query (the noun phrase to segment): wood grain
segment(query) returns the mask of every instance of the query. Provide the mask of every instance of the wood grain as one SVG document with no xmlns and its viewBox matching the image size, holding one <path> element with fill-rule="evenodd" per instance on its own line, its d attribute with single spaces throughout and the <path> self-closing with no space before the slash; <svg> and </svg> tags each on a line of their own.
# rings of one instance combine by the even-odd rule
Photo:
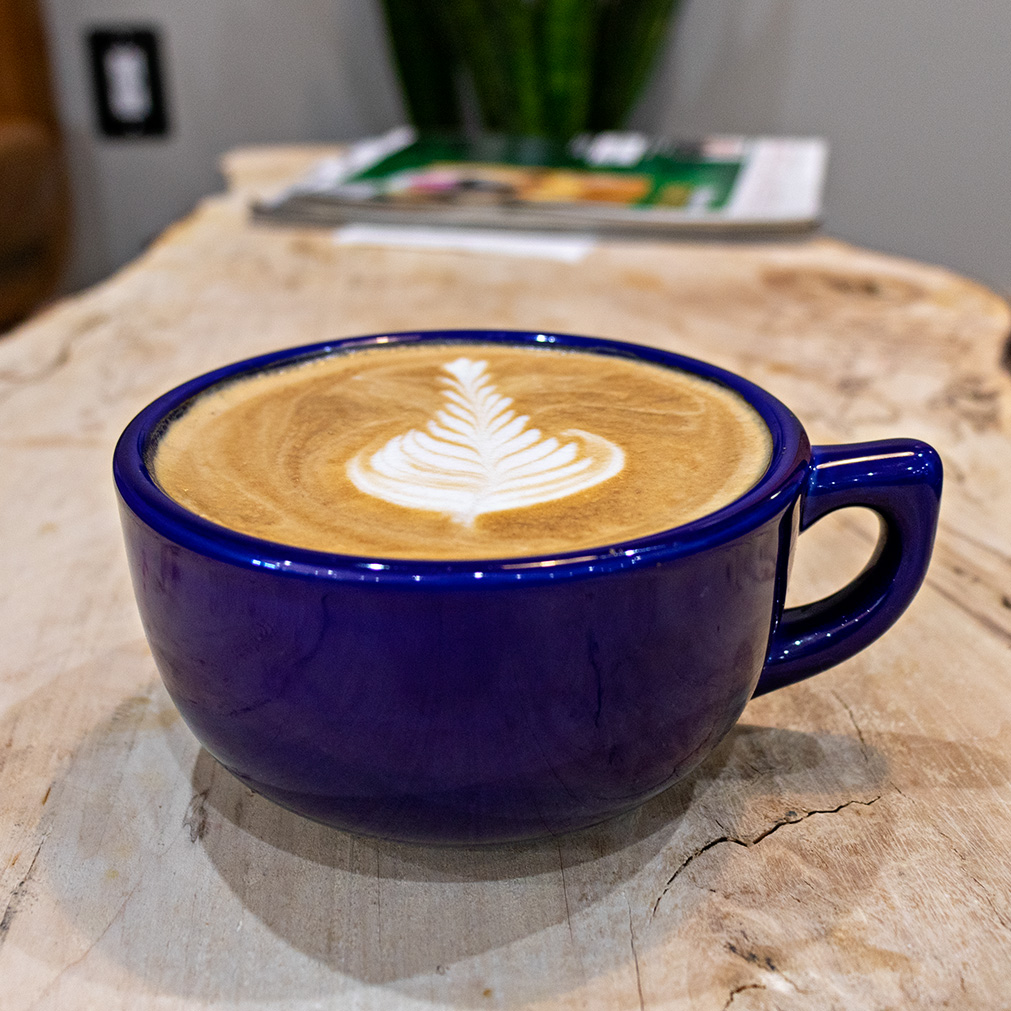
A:
<svg viewBox="0 0 1011 1011">
<path fill-rule="evenodd" d="M 0 343 L 0 429 L 3 653 L 0 668 L 0 1005 L 7 1011 L 62 1009 L 564 1009 L 678 1011 L 1011 1007 L 1011 785 L 1011 419 L 1011 384 L 999 365 L 1011 315 L 995 295 L 947 272 L 826 241 L 757 245 L 605 243 L 576 265 L 475 254 L 336 246 L 326 233 L 248 225 L 245 204 L 305 164 L 315 152 L 269 148 L 230 157 L 230 192 L 207 201 L 130 268 L 82 296 L 59 304 Z M 132 603 L 109 472 L 113 443 L 130 416 L 169 386 L 222 363 L 269 349 L 358 333 L 444 326 L 537 327 L 638 340 L 705 358 L 748 375 L 793 406 L 817 442 L 915 435 L 939 447 L 948 473 L 937 552 L 927 583 L 903 620 L 862 655 L 812 680 L 754 701 L 733 733 L 693 777 L 630 815 L 565 839 L 484 850 L 439 850 L 364 840 L 308 823 L 251 794 L 200 750 L 161 688 Z M 872 531 L 855 510 L 826 519 L 802 538 L 792 595 L 808 599 L 840 584 L 869 554 Z"/>
</svg>

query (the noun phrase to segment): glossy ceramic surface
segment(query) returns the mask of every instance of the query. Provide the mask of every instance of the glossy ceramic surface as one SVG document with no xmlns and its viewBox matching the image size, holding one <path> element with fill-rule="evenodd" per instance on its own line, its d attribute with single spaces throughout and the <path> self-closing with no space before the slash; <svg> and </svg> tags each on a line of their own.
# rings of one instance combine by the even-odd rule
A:
<svg viewBox="0 0 1011 1011">
<path fill-rule="evenodd" d="M 385 335 L 285 351 L 225 367 L 173 390 L 141 412 L 124 433 L 116 450 L 114 468 L 130 565 L 141 616 L 162 677 L 181 714 L 208 751 L 253 789 L 302 814 L 350 830 L 405 840 L 462 843 L 510 840 L 567 831 L 624 811 L 676 781 L 698 764 L 731 728 L 751 695 L 791 683 L 843 660 L 880 635 L 908 604 L 925 574 L 936 524 L 942 468 L 932 448 L 909 440 L 812 449 L 799 422 L 779 401 L 740 377 L 680 356 L 623 343 L 554 334 L 457 331 Z M 646 360 L 697 373 L 735 389 L 759 411 L 773 435 L 773 460 L 759 485 L 725 509 L 666 533 L 590 551 L 539 558 L 473 562 L 412 562 L 325 554 L 266 542 L 219 527 L 176 505 L 153 482 L 145 462 L 166 420 L 206 387 L 253 370 L 358 345 L 432 339 L 552 343 Z M 863 574 L 833 597 L 804 608 L 783 610 L 787 568 L 797 532 L 831 510 L 852 504 L 873 507 L 883 518 L 879 549 Z"/>
</svg>

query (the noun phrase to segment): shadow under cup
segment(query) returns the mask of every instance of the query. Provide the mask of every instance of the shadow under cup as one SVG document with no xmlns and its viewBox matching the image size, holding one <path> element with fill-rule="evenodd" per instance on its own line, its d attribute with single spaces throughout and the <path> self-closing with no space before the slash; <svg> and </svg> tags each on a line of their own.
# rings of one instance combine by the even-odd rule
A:
<svg viewBox="0 0 1011 1011">
<path fill-rule="evenodd" d="M 202 376 L 160 397 L 131 421 L 116 447 L 114 470 L 131 573 L 145 631 L 167 689 L 189 726 L 209 752 L 252 789 L 301 814 L 352 831 L 408 841 L 467 843 L 515 840 L 577 829 L 628 809 L 684 777 L 734 725 L 750 697 L 821 671 L 860 650 L 890 626 L 913 597 L 926 571 L 936 526 L 941 480 L 941 463 L 931 447 L 907 439 L 812 449 L 801 425 L 787 408 L 753 383 L 712 366 L 652 348 L 582 337 L 515 332 L 455 331 L 359 338 L 261 356 Z M 260 540 L 210 523 L 174 502 L 155 483 L 147 466 L 160 433 L 190 400 L 210 387 L 241 375 L 355 347 L 431 340 L 536 343 L 638 360 L 686 371 L 731 388 L 758 410 L 771 432 L 772 460 L 759 484 L 728 506 L 689 524 L 634 541 L 550 557 L 477 561 L 402 561 L 329 554 Z M 882 534 L 865 572 L 837 593 L 814 604 L 783 610 L 789 558 L 796 534 L 828 511 L 862 505 L 880 513 Z"/>
</svg>

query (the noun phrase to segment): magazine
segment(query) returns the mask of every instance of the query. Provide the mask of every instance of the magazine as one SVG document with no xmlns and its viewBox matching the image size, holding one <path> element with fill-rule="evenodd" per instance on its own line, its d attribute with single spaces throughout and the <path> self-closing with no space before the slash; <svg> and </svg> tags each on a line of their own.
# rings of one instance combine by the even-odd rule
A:
<svg viewBox="0 0 1011 1011">
<path fill-rule="evenodd" d="M 422 134 L 405 127 L 352 145 L 339 155 L 322 159 L 305 177 L 252 207 L 254 216 L 262 220 L 335 226 L 353 222 L 638 233 L 649 234 L 708 231 L 803 231 L 818 225 L 827 159 L 827 144 L 820 138 L 769 138 L 713 137 L 694 142 L 658 139 L 639 133 L 613 132 L 581 136 L 565 145 L 537 138 Z"/>
</svg>

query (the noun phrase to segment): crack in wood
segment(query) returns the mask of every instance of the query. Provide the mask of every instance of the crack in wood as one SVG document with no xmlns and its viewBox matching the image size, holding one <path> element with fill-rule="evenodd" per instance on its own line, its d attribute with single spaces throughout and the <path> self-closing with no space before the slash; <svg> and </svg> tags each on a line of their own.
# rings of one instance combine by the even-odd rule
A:
<svg viewBox="0 0 1011 1011">
<path fill-rule="evenodd" d="M 751 848 L 770 836 L 784 826 L 796 824 L 816 815 L 834 814 L 853 806 L 871 806 L 881 799 L 882 794 L 867 800 L 852 799 L 830 809 L 814 809 L 803 812 L 788 811 L 783 818 L 777 821 L 771 826 L 750 839 L 742 839 L 735 836 L 725 835 L 711 840 L 687 856 L 675 870 L 652 906 L 649 919 L 653 919 L 663 898 L 667 895 L 675 881 L 694 861 L 713 848 L 724 843 L 729 843 L 745 848 Z"/>
<path fill-rule="evenodd" d="M 27 886 L 33 872 L 41 850 L 46 840 L 45 835 L 38 845 L 27 870 L 25 874 L 12 891 L 3 913 L 0 917 L 0 948 L 4 943 L 12 923 L 20 907 L 21 901 L 27 889 Z"/>
<path fill-rule="evenodd" d="M 561 849 L 561 844 L 556 841 L 556 849 L 558 857 L 562 892 L 565 909 L 566 921 L 570 938 L 570 940 L 574 940 L 573 928 L 569 901 L 567 893 L 567 885 L 566 881 L 564 860 Z"/>
<path fill-rule="evenodd" d="M 381 852 L 376 849 L 375 854 L 376 861 L 375 870 L 376 898 L 376 921 L 377 949 L 381 959 L 383 956 L 383 932 L 382 899 Z"/>
<path fill-rule="evenodd" d="M 951 851 L 961 863 L 966 874 L 977 887 L 978 893 L 989 908 L 1000 926 L 1005 930 L 1011 931 L 1011 921 L 998 907 L 993 898 L 988 887 L 969 870 L 967 856 L 945 832 L 935 826 L 935 830 L 945 841 Z"/>
<path fill-rule="evenodd" d="M 102 943 L 113 926 L 122 915 L 130 901 L 143 883 L 143 877 L 134 884 L 126 895 L 112 916 L 98 935 L 88 943 L 81 953 L 63 966 L 56 975 L 48 983 L 30 1007 L 29 1011 L 42 1006 L 53 991 L 67 975 L 84 962 L 94 949 Z"/>
<path fill-rule="evenodd" d="M 988 906 L 1001 927 L 1007 930 L 1011 930 L 1011 922 L 1001 911 L 997 906 L 987 886 L 974 875 L 970 874 L 971 880 L 976 884 L 983 899 Z"/>
<path fill-rule="evenodd" d="M 868 761 L 868 755 L 867 746 L 861 729 L 850 706 L 842 697 L 839 693 L 833 690 L 831 694 L 845 710 L 853 726 L 859 740 L 865 761 Z"/>
<path fill-rule="evenodd" d="M 630 945 L 633 956 L 639 1005 L 640 1011 L 645 1011 L 640 969 L 635 940 L 634 930 L 633 928 L 631 907 L 627 896 L 624 896 L 628 913 L 628 921 L 630 940 Z"/>
<path fill-rule="evenodd" d="M 751 983 L 735 987 L 731 992 L 721 1011 L 726 1011 L 733 1003 L 737 995 L 745 991 L 752 990 L 763 990 L 767 989 L 764 984 L 756 983 Z"/>
</svg>

